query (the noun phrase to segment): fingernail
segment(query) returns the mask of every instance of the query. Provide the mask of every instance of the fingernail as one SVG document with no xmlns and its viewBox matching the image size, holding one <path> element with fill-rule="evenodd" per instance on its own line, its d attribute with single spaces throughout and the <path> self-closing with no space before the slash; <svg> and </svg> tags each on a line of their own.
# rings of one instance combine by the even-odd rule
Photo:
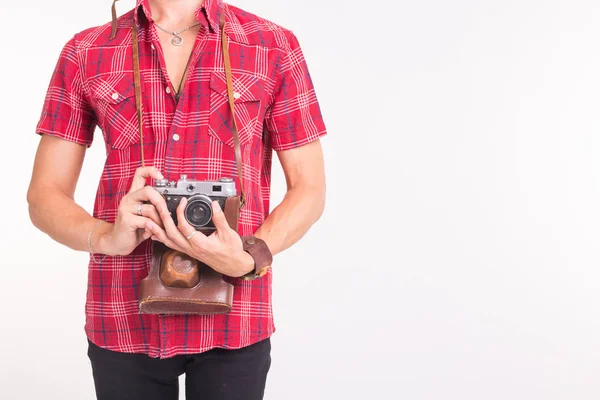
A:
<svg viewBox="0 0 600 400">
<path fill-rule="evenodd" d="M 159 179 L 164 179 L 164 177 L 162 173 L 158 172 L 158 175 Z"/>
<path fill-rule="evenodd" d="M 147 224 L 147 228 L 151 230 L 155 229 L 154 228 L 154 224 L 152 222 L 148 222 Z"/>
</svg>

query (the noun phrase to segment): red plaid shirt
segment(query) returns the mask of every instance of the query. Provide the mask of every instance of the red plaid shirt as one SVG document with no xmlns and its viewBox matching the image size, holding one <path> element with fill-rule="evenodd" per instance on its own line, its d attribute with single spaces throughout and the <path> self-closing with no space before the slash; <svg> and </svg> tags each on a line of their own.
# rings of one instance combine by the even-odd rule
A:
<svg viewBox="0 0 600 400">
<path fill-rule="evenodd" d="M 160 44 L 147 1 L 138 0 L 135 9 L 119 18 L 117 37 L 110 41 L 111 24 L 88 29 L 75 35 L 64 47 L 51 80 L 36 133 L 56 136 L 90 146 L 96 126 L 101 127 L 107 154 L 106 163 L 99 182 L 93 216 L 114 223 L 121 198 L 128 192 L 136 168 L 142 166 L 134 95 L 131 22 L 134 17 L 140 29 L 140 50 L 144 119 L 144 145 L 146 165 L 154 165 L 170 180 L 177 180 L 181 174 L 188 174 L 188 179 L 216 180 L 223 176 L 232 177 L 240 188 L 237 176 L 219 31 L 220 12 L 225 11 L 233 75 L 236 109 L 243 156 L 244 185 L 247 202 L 241 213 L 239 231 L 241 235 L 252 235 L 269 214 L 271 152 L 294 148 L 318 139 L 326 132 L 308 70 L 296 37 L 289 30 L 218 0 L 207 0 L 195 13 L 201 29 L 192 54 L 188 79 L 177 102 L 173 84 L 169 81 Z M 244 347 L 269 337 L 275 332 L 272 310 L 272 271 L 253 281 L 224 277 L 235 286 L 232 310 L 226 315 L 140 315 L 138 308 L 139 283 L 149 272 L 151 256 L 151 241 L 145 241 L 129 256 L 108 257 L 96 264 L 90 257 L 86 306 L 86 334 L 93 343 L 110 350 L 133 353 L 145 353 L 153 357 L 167 358 L 178 354 L 197 353 L 217 347 L 232 349 Z"/>
</svg>

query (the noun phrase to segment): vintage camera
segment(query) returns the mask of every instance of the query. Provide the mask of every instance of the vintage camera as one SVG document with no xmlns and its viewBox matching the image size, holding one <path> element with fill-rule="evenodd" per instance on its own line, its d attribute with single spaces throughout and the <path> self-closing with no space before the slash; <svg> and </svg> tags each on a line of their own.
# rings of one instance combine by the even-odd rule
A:
<svg viewBox="0 0 600 400">
<path fill-rule="evenodd" d="M 232 178 L 225 177 L 221 178 L 217 181 L 203 181 L 187 180 L 187 175 L 181 175 L 177 182 L 164 179 L 155 181 L 154 189 L 158 191 L 166 200 L 167 207 L 176 225 L 177 223 L 177 214 L 176 210 L 182 198 L 186 197 L 188 201 L 184 211 L 184 215 L 188 223 L 198 231 L 208 235 L 216 229 L 212 220 L 212 210 L 211 201 L 217 200 L 222 210 L 225 211 L 226 201 L 229 197 L 233 197 L 237 195 L 235 184 Z"/>
</svg>

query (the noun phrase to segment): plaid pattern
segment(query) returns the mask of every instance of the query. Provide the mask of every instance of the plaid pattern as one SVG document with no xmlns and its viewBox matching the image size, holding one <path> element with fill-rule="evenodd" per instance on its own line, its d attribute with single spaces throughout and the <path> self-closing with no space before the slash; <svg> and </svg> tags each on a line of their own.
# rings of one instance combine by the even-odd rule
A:
<svg viewBox="0 0 600 400">
<path fill-rule="evenodd" d="M 243 176 L 247 202 L 241 213 L 239 231 L 240 235 L 251 235 L 269 214 L 271 152 L 294 148 L 315 140 L 327 134 L 307 67 L 296 37 L 289 30 L 218 0 L 206 0 L 196 13 L 201 29 L 193 51 L 188 79 L 179 101 L 175 99 L 173 86 L 169 81 L 158 38 L 146 0 L 138 0 L 136 8 L 119 18 L 117 36 L 110 41 L 110 24 L 88 29 L 75 35 L 64 47 L 51 80 L 36 133 L 56 136 L 89 146 L 96 126 L 101 128 L 106 147 L 107 159 L 99 184 L 93 215 L 112 223 L 116 218 L 118 204 L 129 188 L 135 171 L 142 163 L 136 115 L 132 66 L 131 25 L 133 17 L 140 28 L 140 60 L 144 117 L 144 148 L 147 165 L 154 165 L 170 180 L 177 180 L 181 174 L 187 174 L 189 179 L 214 180 L 224 176 L 234 177 L 238 189 L 230 112 L 227 104 L 225 75 L 219 33 L 219 14 L 225 11 L 234 83 L 236 110 L 244 163 Z M 232 349 L 244 347 L 266 338 L 275 332 L 271 301 L 272 271 L 253 282 L 231 277 L 224 278 L 235 286 L 233 308 L 230 313 L 219 315 L 145 315 L 138 312 L 139 282 L 148 274 L 151 257 L 151 241 L 145 241 L 131 255 L 110 257 L 98 264 L 90 259 L 86 308 L 85 333 L 93 343 L 110 350 L 133 353 L 145 353 L 153 357 L 167 358 L 179 354 L 203 352 L 215 347 Z"/>
</svg>

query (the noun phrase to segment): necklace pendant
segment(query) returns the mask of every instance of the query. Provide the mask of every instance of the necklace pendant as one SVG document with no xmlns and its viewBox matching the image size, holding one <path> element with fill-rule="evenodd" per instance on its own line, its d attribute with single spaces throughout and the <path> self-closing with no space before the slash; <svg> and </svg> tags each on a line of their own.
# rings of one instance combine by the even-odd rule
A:
<svg viewBox="0 0 600 400">
<path fill-rule="evenodd" d="M 181 36 L 177 35 L 174 35 L 174 37 L 171 41 L 171 44 L 174 46 L 180 46 L 183 44 L 184 40 Z"/>
</svg>

